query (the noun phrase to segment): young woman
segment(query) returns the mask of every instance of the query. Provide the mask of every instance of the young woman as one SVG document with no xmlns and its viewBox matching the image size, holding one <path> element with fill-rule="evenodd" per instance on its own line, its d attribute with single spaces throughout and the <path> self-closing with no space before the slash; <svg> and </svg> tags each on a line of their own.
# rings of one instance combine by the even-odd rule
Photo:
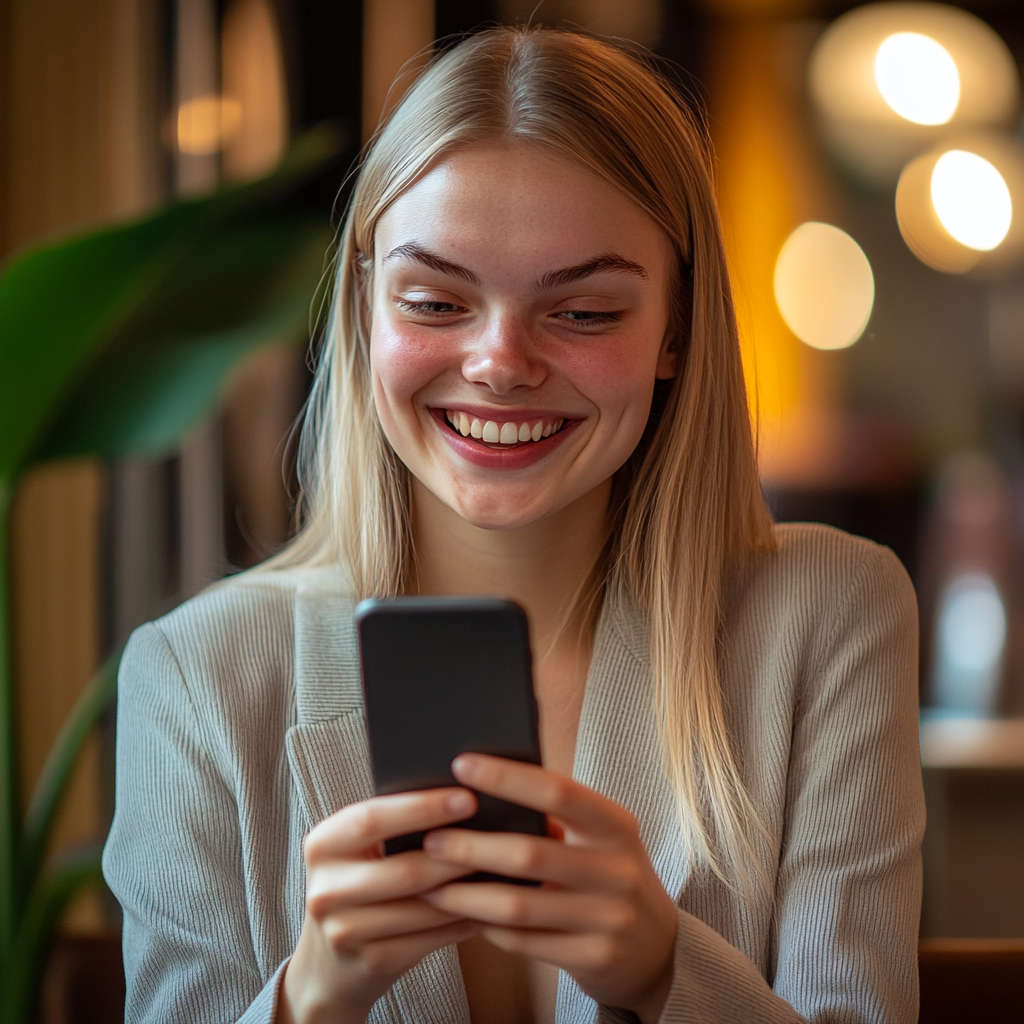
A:
<svg viewBox="0 0 1024 1024">
<path fill-rule="evenodd" d="M 916 954 L 922 802 L 916 739 L 916 610 L 909 581 L 889 551 L 819 526 L 772 527 L 759 488 L 706 139 L 674 92 L 638 57 L 574 33 L 496 28 L 472 37 L 438 59 L 419 79 L 366 156 L 344 226 L 333 307 L 306 421 L 301 534 L 272 564 L 222 585 L 136 633 L 124 657 L 119 705 L 117 809 L 104 863 L 107 879 L 124 908 L 129 1020 L 398 1022 L 613 1021 L 916 1022 Z M 529 611 L 545 767 L 465 754 L 453 766 L 462 788 L 372 798 L 352 615 L 361 597 L 400 594 L 506 594 Z M 475 807 L 474 790 L 504 797 L 548 814 L 551 838 L 481 834 L 457 828 Z M 383 839 L 428 829 L 425 850 L 381 858 Z M 478 868 L 538 880 L 538 888 L 458 881 Z"/>
</svg>

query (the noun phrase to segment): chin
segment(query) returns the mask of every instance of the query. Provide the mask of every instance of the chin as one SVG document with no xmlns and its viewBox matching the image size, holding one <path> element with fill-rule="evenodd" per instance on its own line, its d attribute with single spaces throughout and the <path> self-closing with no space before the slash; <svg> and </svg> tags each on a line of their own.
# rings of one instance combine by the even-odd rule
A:
<svg viewBox="0 0 1024 1024">
<path fill-rule="evenodd" d="M 545 506 L 541 506 L 534 502 L 528 503 L 511 499 L 499 501 L 489 500 L 473 501 L 464 499 L 446 502 L 461 518 L 471 525 L 480 529 L 492 531 L 514 530 L 530 526 L 549 515 L 553 510 Z"/>
<path fill-rule="evenodd" d="M 484 511 L 456 508 L 455 511 L 469 524 L 479 529 L 491 531 L 509 531 L 527 527 L 544 517 L 540 514 L 531 514 L 491 511 Z"/>
</svg>

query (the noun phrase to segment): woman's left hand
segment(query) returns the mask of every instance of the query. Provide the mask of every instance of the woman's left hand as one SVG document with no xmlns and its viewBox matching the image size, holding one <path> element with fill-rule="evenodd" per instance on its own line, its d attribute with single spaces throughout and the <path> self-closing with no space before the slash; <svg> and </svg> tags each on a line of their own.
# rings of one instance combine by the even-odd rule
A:
<svg viewBox="0 0 1024 1024">
<path fill-rule="evenodd" d="M 572 975 L 583 990 L 601 1004 L 635 1011 L 645 1023 L 658 1020 L 671 987 L 678 912 L 651 864 L 634 818 L 623 807 L 573 780 L 537 766 L 479 754 L 463 754 L 452 765 L 457 780 L 468 787 L 540 811 L 565 833 L 562 839 L 446 828 L 428 833 L 423 848 L 432 857 L 466 867 L 544 883 L 538 888 L 499 883 L 448 883 L 421 898 L 456 917 L 482 921 L 481 934 L 499 948 L 552 963 Z"/>
</svg>

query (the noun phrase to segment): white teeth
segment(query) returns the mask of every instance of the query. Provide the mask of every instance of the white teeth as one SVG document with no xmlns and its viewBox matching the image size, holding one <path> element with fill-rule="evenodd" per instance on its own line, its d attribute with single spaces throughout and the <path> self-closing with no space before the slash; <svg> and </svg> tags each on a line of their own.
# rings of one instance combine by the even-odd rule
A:
<svg viewBox="0 0 1024 1024">
<path fill-rule="evenodd" d="M 565 422 L 564 417 L 548 423 L 540 419 L 531 425 L 527 422 L 518 423 L 512 422 L 499 423 L 492 420 L 483 421 L 459 410 L 445 409 L 445 415 L 448 422 L 461 436 L 482 440 L 486 443 L 511 445 L 531 441 L 535 442 L 548 437 L 560 430 Z"/>
</svg>

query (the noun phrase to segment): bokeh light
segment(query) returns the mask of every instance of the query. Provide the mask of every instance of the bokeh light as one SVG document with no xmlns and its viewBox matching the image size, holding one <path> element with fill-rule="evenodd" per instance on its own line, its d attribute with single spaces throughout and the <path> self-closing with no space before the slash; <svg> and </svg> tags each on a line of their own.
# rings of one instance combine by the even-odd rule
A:
<svg viewBox="0 0 1024 1024">
<path fill-rule="evenodd" d="M 951 580 L 940 598 L 937 621 L 934 697 L 936 706 L 944 710 L 972 714 L 989 714 L 994 711 L 1006 638 L 1006 613 L 1004 603 L 995 582 L 988 574 L 974 571 L 962 573 Z"/>
<path fill-rule="evenodd" d="M 1006 182 L 995 167 L 981 156 L 962 150 L 950 150 L 939 157 L 932 172 L 930 188 L 932 202 L 939 220 L 953 238 L 969 248 L 980 251 L 991 251 L 1003 241 L 1009 231 L 1012 220 L 1012 201 Z"/>
<path fill-rule="evenodd" d="M 817 349 L 830 350 L 845 348 L 852 344 L 863 334 L 871 315 L 874 299 L 874 280 L 870 264 L 862 249 L 852 237 L 837 227 L 822 222 L 807 222 L 798 227 L 784 243 L 776 262 L 774 278 L 775 297 L 781 315 L 793 333 L 805 343 Z"/>
<path fill-rule="evenodd" d="M 904 165 L 922 152 L 940 144 L 952 130 L 960 134 L 1010 123 L 1016 112 L 1020 85 L 1016 62 L 1002 39 L 981 19 L 961 9 L 942 4 L 920 3 L 880 3 L 858 7 L 835 20 L 816 42 L 809 65 L 809 86 L 830 149 L 847 169 L 869 184 L 885 188 L 895 183 Z"/>
<path fill-rule="evenodd" d="M 208 155 L 218 152 L 238 131 L 241 125 L 241 104 L 235 99 L 213 95 L 198 97 L 183 103 L 178 107 L 176 131 L 177 145 L 180 152 L 195 155 Z"/>
<path fill-rule="evenodd" d="M 913 123 L 925 125 L 939 125 L 948 122 L 955 113 L 960 98 L 960 78 L 956 63 L 945 48 L 931 37 L 915 32 L 899 32 L 887 37 L 879 46 L 875 60 L 875 80 L 882 97 L 897 114 Z"/>
<path fill-rule="evenodd" d="M 1014 139 L 991 135 L 979 135 L 959 139 L 950 145 L 937 147 L 910 162 L 900 177 L 896 195 L 896 212 L 900 231 L 908 247 L 923 263 L 946 273 L 974 272 L 986 276 L 999 275 L 1019 262 L 1024 254 L 1024 219 L 1014 213 L 1024 209 L 1024 147 Z"/>
</svg>

